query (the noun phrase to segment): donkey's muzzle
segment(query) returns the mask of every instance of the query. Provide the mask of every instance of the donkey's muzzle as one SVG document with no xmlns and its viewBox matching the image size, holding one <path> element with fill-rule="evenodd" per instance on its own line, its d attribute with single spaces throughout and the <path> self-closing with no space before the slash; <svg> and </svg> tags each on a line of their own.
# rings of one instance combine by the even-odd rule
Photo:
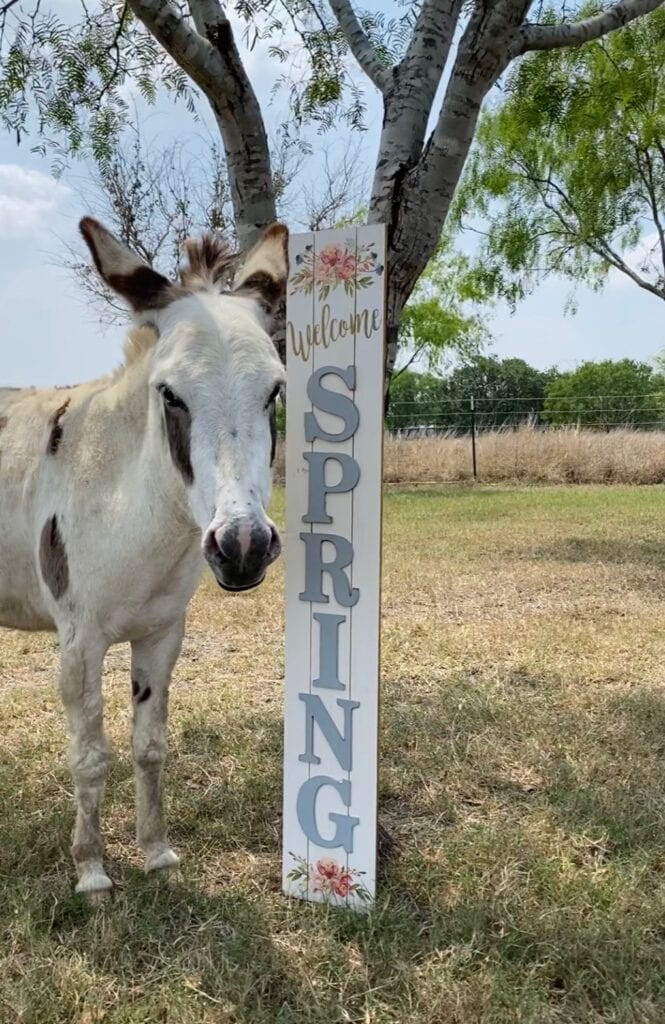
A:
<svg viewBox="0 0 665 1024">
<path fill-rule="evenodd" d="M 208 532 L 204 544 L 204 554 L 220 586 L 226 590 L 237 592 L 252 589 L 263 581 L 267 568 L 279 556 L 281 549 L 280 537 L 275 527 L 269 520 L 249 519 L 238 519 L 223 527 Z"/>
</svg>

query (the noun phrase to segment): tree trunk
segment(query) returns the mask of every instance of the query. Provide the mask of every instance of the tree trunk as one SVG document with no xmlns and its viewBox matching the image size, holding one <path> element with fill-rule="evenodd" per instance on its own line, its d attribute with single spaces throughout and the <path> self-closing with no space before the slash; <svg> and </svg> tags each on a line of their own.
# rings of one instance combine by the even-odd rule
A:
<svg viewBox="0 0 665 1024">
<path fill-rule="evenodd" d="M 176 5 L 168 0 L 128 0 L 131 10 L 205 95 L 213 110 L 224 145 L 238 238 L 241 249 L 249 247 L 263 228 L 276 219 L 274 191 L 268 142 L 261 109 L 238 52 L 230 24 L 218 0 L 188 0 L 196 31 L 186 21 Z"/>
<path fill-rule="evenodd" d="M 439 241 L 473 138 L 482 103 L 488 92 L 510 61 L 510 48 L 529 5 L 528 0 L 500 0 L 496 3 L 479 5 L 472 15 L 461 40 L 437 124 L 421 154 L 414 161 L 413 136 L 406 126 L 400 105 L 403 101 L 399 88 L 386 94 L 383 132 L 369 214 L 369 222 L 385 221 L 388 225 L 389 279 L 388 289 L 386 378 L 388 382 L 396 361 L 398 346 L 398 327 L 403 308 Z M 413 111 L 408 109 L 408 120 L 413 122 Z"/>
</svg>

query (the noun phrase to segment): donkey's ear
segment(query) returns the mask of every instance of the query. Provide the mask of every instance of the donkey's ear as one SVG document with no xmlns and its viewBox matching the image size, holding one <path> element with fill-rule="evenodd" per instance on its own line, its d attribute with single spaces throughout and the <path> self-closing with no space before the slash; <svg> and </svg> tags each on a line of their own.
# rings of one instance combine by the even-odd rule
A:
<svg viewBox="0 0 665 1024">
<path fill-rule="evenodd" d="M 275 223 L 266 229 L 259 240 L 247 255 L 241 268 L 236 274 L 233 285 L 233 292 L 256 299 L 268 314 L 274 313 L 285 296 L 288 273 L 288 229 L 283 224 Z"/>
<path fill-rule="evenodd" d="M 79 229 L 90 251 L 96 267 L 102 279 L 117 293 L 128 302 L 135 312 L 164 307 L 176 298 L 179 292 L 178 288 L 161 275 L 155 271 L 97 221 L 89 216 L 80 220 Z"/>
</svg>

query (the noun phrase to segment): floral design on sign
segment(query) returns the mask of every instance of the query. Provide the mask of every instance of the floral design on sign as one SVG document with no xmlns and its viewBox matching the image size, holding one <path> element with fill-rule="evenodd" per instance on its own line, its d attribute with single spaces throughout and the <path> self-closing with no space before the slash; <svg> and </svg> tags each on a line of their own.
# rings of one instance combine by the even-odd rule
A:
<svg viewBox="0 0 665 1024">
<path fill-rule="evenodd" d="M 355 291 L 369 287 L 373 282 L 375 276 L 382 276 L 385 267 L 378 262 L 378 255 L 372 243 L 366 243 L 357 247 L 353 239 L 347 239 L 345 245 L 333 243 L 314 253 L 312 245 L 306 245 L 304 253 L 295 255 L 295 262 L 297 269 L 291 278 L 292 294 L 299 292 L 310 295 L 317 287 L 319 301 L 325 300 L 333 289 L 343 286 L 346 295 L 353 295 Z"/>
<path fill-rule="evenodd" d="M 372 897 L 359 878 L 364 873 L 339 864 L 333 858 L 322 858 L 309 865 L 306 859 L 291 853 L 296 865 L 288 874 L 287 878 L 291 881 L 299 883 L 304 895 L 309 887 L 314 893 L 320 893 L 324 896 L 344 899 L 349 896 L 353 896 L 367 902 Z"/>
</svg>

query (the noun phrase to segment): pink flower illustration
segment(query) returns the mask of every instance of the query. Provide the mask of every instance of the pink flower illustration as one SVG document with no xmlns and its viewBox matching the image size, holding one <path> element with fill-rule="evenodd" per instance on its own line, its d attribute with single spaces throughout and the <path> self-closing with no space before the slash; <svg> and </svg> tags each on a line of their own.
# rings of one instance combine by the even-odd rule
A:
<svg viewBox="0 0 665 1024">
<path fill-rule="evenodd" d="M 336 895 L 342 897 L 347 897 L 351 890 L 353 882 L 351 874 L 345 871 L 336 878 L 332 880 L 332 888 Z"/>
<path fill-rule="evenodd" d="M 339 866 L 337 864 L 333 859 L 328 858 L 326 859 L 321 859 L 316 862 L 316 871 L 325 878 L 331 879 L 336 877 L 340 870 Z"/>
<path fill-rule="evenodd" d="M 375 280 L 383 274 L 385 268 L 378 261 L 378 255 L 372 243 L 366 243 L 357 247 L 354 239 L 348 239 L 346 245 L 337 243 L 328 245 L 316 254 L 312 245 L 306 246 L 304 252 L 296 254 L 294 263 L 295 269 L 291 279 L 291 295 L 300 292 L 310 294 L 316 287 L 320 300 L 325 300 L 334 289 L 342 286 L 347 295 L 353 294 L 356 290 L 368 288 Z"/>
<path fill-rule="evenodd" d="M 309 865 L 304 858 L 291 854 L 295 862 L 295 867 L 289 872 L 288 877 L 291 881 L 296 882 L 305 893 L 308 888 L 313 892 L 329 897 L 345 899 L 350 896 L 356 897 L 363 901 L 367 901 L 371 898 L 367 890 L 360 880 L 361 872 L 339 864 L 333 858 L 320 858 L 313 864 Z"/>
<path fill-rule="evenodd" d="M 356 267 L 356 260 L 354 255 L 340 245 L 331 245 L 321 251 L 317 256 L 315 273 L 318 284 L 332 283 L 353 279 Z"/>
</svg>

